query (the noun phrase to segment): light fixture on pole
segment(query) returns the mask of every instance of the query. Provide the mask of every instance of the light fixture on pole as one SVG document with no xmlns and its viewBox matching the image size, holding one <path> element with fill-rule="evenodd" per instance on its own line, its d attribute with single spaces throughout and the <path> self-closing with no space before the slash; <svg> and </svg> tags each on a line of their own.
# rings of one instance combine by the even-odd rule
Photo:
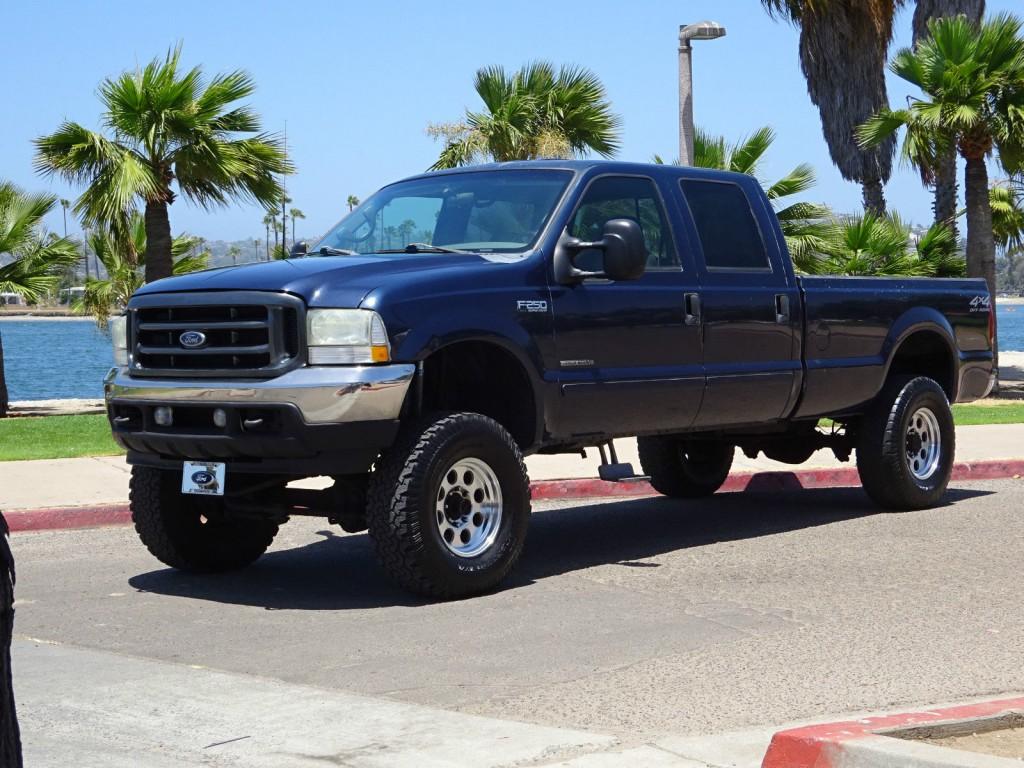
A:
<svg viewBox="0 0 1024 768">
<path fill-rule="evenodd" d="M 713 21 L 702 21 L 688 25 L 680 25 L 679 36 L 679 161 L 681 165 L 693 165 L 694 122 L 693 117 L 692 88 L 691 40 L 713 40 L 727 35 L 725 27 Z"/>
</svg>

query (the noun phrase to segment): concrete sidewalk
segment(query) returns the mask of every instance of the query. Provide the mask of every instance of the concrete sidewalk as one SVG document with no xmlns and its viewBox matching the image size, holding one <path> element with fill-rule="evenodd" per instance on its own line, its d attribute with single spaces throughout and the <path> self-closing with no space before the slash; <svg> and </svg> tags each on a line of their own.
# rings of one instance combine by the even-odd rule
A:
<svg viewBox="0 0 1024 768">
<path fill-rule="evenodd" d="M 70 459 L 0 462 L 0 510 L 32 509 L 123 503 L 128 499 L 129 468 L 122 456 Z M 1015 459 L 1024 459 L 1024 424 L 967 426 L 957 428 L 957 462 L 972 462 Z M 585 460 L 578 455 L 530 456 L 526 462 L 531 481 L 596 478 L 599 461 L 596 449 L 588 449 Z M 752 461 L 737 451 L 733 466 L 733 473 L 793 471 L 800 469 L 830 469 L 855 465 L 837 461 L 829 451 L 817 451 L 804 465 L 788 465 L 761 457 Z M 615 441 L 620 461 L 632 462 L 635 469 L 641 471 L 634 438 Z M 303 484 L 315 487 L 318 481 L 314 479 Z"/>
</svg>

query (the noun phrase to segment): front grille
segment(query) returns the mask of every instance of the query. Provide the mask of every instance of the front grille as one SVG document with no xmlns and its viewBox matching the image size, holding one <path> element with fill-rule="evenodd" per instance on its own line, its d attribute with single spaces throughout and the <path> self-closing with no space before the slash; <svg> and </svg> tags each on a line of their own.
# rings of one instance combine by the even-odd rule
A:
<svg viewBox="0 0 1024 768">
<path fill-rule="evenodd" d="M 300 364 L 303 305 L 297 298 L 280 294 L 241 292 L 174 294 L 136 297 L 129 307 L 132 318 L 132 375 L 173 376 L 272 377 Z M 202 342 L 188 347 L 182 340 L 192 331 Z"/>
</svg>

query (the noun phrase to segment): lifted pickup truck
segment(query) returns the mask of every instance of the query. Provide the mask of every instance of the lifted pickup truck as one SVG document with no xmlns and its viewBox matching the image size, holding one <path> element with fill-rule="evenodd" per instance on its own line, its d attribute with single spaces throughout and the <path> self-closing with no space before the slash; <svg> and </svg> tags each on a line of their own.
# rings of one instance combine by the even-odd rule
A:
<svg viewBox="0 0 1024 768">
<path fill-rule="evenodd" d="M 521 555 L 530 515 L 530 487 L 522 456 L 533 453 L 570 453 L 637 435 L 643 474 L 659 493 L 682 499 L 712 495 L 727 477 L 735 450 L 798 464 L 822 447 L 847 460 L 854 451 L 864 489 L 876 503 L 895 510 L 938 504 L 950 478 L 955 438 L 949 403 L 985 397 L 993 384 L 991 304 L 984 280 L 796 276 L 770 202 L 752 177 L 687 168 L 606 162 L 543 161 L 483 166 L 416 176 L 385 187 L 351 212 L 311 250 L 300 244 L 289 260 L 213 270 L 151 283 L 138 292 L 114 327 L 118 365 L 104 382 L 110 423 L 132 466 L 131 509 L 139 536 L 156 558 L 175 568 L 211 572 L 244 566 L 259 558 L 291 515 L 321 515 L 351 531 L 369 529 L 383 567 L 400 585 L 439 598 L 479 593 L 500 583 Z M 606 480 L 627 481 L 641 476 L 612 457 L 600 470 Z M 316 475 L 334 479 L 323 491 L 287 487 L 291 481 Z"/>
</svg>

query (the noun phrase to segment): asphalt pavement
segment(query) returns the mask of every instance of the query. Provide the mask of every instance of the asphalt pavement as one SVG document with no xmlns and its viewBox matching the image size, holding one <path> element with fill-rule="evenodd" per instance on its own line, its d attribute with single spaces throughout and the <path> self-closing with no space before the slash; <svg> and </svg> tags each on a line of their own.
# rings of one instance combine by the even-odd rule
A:
<svg viewBox="0 0 1024 768">
<path fill-rule="evenodd" d="M 380 714 L 339 718 L 324 740 L 354 736 L 340 747 L 303 742 L 304 756 L 345 754 L 345 765 L 389 764 L 387 747 L 361 751 L 351 743 L 414 712 L 437 720 L 440 733 L 503 733 L 499 724 L 523 724 L 522 743 L 548 746 L 510 756 L 496 749 L 489 764 L 543 764 L 580 754 L 585 761 L 610 749 L 649 751 L 666 765 L 698 754 L 698 736 L 856 712 L 1024 690 L 1024 614 L 1020 609 L 1020 568 L 1024 529 L 1024 480 L 1004 480 L 959 485 L 942 508 L 910 513 L 879 513 L 858 489 L 825 489 L 786 494 L 722 494 L 694 504 L 655 498 L 600 503 L 538 503 L 521 566 L 504 590 L 470 600 L 430 605 L 387 584 L 365 535 L 347 535 L 316 520 L 297 520 L 284 527 L 270 553 L 247 571 L 217 576 L 187 576 L 164 568 L 147 554 L 129 527 L 17 534 L 13 541 L 18 567 L 16 674 L 27 751 L 38 765 L 56 765 L 61 744 L 77 744 L 79 754 L 100 754 L 108 720 L 130 731 L 131 717 L 142 718 L 135 750 L 163 750 L 181 764 L 255 764 L 202 751 L 219 737 L 249 736 L 238 750 L 260 747 L 244 723 L 191 735 L 183 724 L 197 719 L 158 705 L 176 692 L 192 697 L 183 671 L 196 667 L 227 677 L 195 684 L 200 701 L 223 713 L 212 692 L 294 686 L 294 697 L 313 690 L 381 705 Z M 73 703 L 103 701 L 118 661 L 153 666 L 153 699 L 141 684 L 133 697 L 119 688 L 108 707 Z M 71 686 L 46 669 L 80 670 Z M 395 735 L 391 750 L 409 747 L 397 730 Z M 477 716 L 452 726 L 450 713 Z M 61 739 L 52 738 L 54 722 L 62 723 Z"/>
</svg>

